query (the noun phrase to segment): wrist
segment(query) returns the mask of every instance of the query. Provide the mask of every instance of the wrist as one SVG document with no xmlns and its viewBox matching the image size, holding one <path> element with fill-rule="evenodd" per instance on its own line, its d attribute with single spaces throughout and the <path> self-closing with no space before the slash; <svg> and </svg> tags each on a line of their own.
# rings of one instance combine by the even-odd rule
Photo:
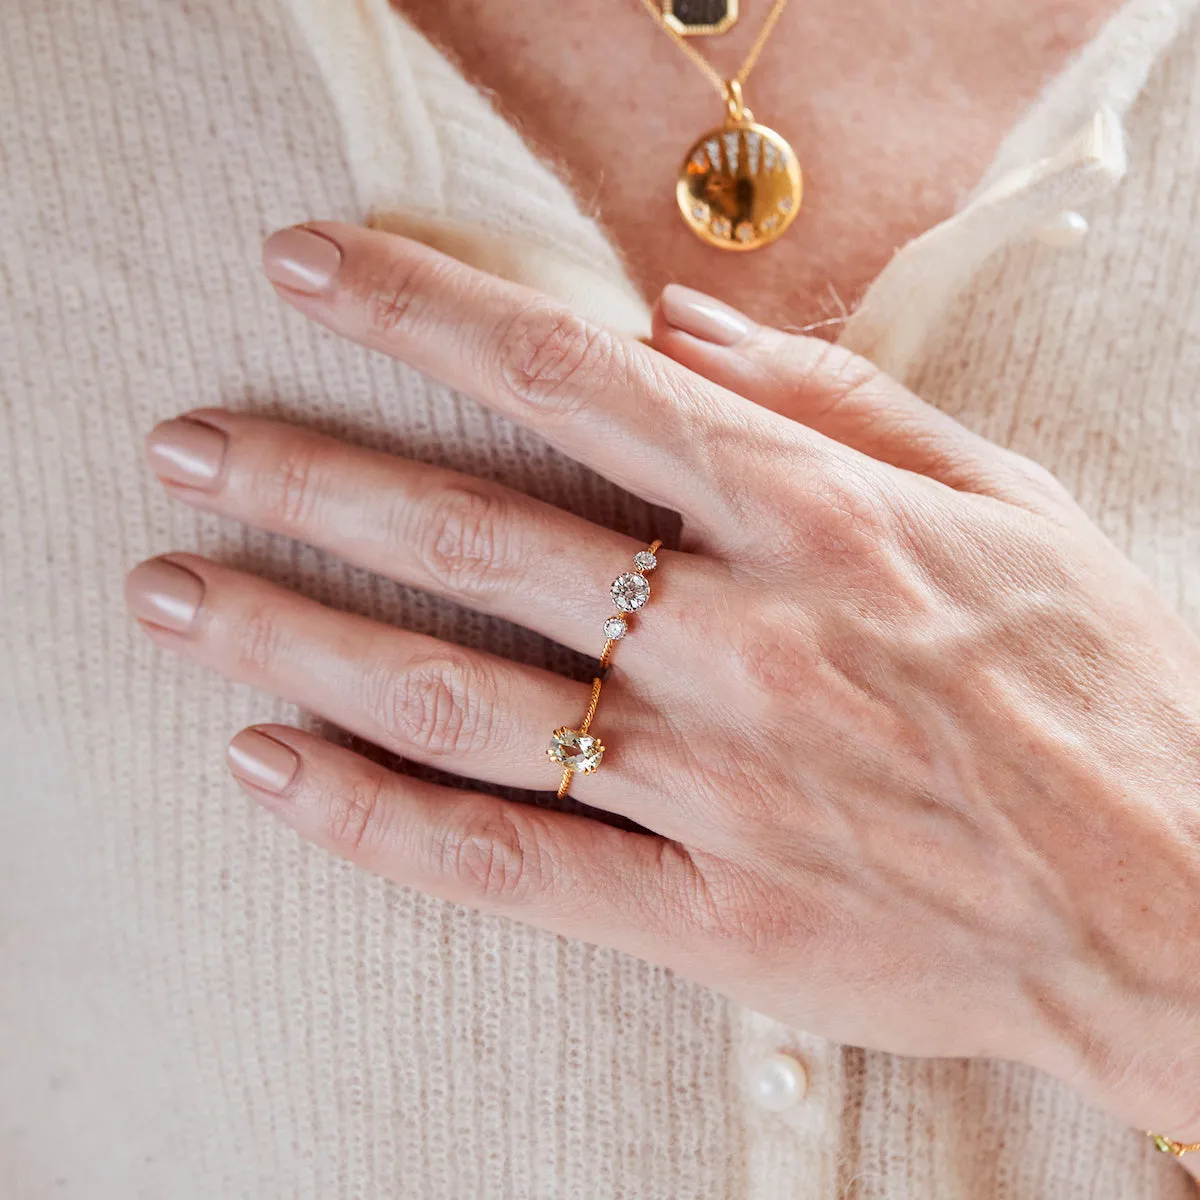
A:
<svg viewBox="0 0 1200 1200">
<path fill-rule="evenodd" d="M 1084 1097 L 1132 1127 L 1184 1145 L 1200 1143 L 1200 907 L 1190 899 L 1200 893 L 1200 853 L 1175 822 L 1179 814 L 1157 810 L 1148 823 L 1159 828 L 1121 849 L 1088 909 L 1100 915 L 1083 923 L 1074 940 L 1079 954 L 1061 956 L 1028 979 L 1029 994 L 1036 998 L 1040 1017 L 1032 1064 L 1063 1080 Z M 1179 1156 L 1180 1164 L 1200 1179 L 1200 1149 Z"/>
</svg>

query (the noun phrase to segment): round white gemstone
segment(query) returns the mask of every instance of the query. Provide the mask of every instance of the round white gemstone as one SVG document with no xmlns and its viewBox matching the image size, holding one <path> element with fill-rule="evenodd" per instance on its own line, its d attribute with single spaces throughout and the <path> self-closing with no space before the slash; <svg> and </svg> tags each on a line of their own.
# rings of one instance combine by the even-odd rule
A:
<svg viewBox="0 0 1200 1200">
<path fill-rule="evenodd" d="M 576 730 L 562 728 L 555 731 L 551 738 L 548 750 L 549 759 L 561 766 L 583 774 L 589 774 L 595 771 L 601 763 L 604 749 L 599 739 L 591 735 L 582 733 Z"/>
<path fill-rule="evenodd" d="M 634 612 L 644 606 L 650 595 L 650 584 L 640 573 L 624 573 L 613 582 L 611 590 L 612 599 L 617 608 L 624 612 Z"/>
<path fill-rule="evenodd" d="M 738 223 L 735 233 L 737 240 L 747 242 L 753 239 L 755 235 L 755 230 L 753 224 L 746 222 Z"/>
<path fill-rule="evenodd" d="M 656 556 L 652 551 L 644 550 L 635 554 L 633 560 L 636 567 L 642 571 L 649 571 L 654 569 L 657 565 L 657 560 Z"/>
<path fill-rule="evenodd" d="M 759 1107 L 767 1111 L 781 1112 L 795 1105 L 805 1096 L 808 1084 L 807 1073 L 803 1065 L 790 1055 L 775 1053 L 764 1057 L 755 1064 L 747 1080 L 749 1095 Z"/>
<path fill-rule="evenodd" d="M 624 637 L 628 628 L 626 621 L 621 617 L 615 616 L 608 619 L 604 622 L 603 630 L 605 637 L 611 640 L 618 640 Z"/>
</svg>

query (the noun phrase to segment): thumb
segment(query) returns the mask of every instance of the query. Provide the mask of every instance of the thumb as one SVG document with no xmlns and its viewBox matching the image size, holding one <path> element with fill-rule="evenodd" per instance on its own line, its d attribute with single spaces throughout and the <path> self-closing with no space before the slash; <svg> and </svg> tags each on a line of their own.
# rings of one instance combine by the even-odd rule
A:
<svg viewBox="0 0 1200 1200">
<path fill-rule="evenodd" d="M 715 383 L 879 461 L 931 478 L 957 490 L 983 494 L 1041 512 L 1062 515 L 1065 506 L 1078 511 L 1063 487 L 1041 466 L 976 434 L 920 398 L 865 359 L 824 340 L 757 325 L 740 312 L 702 293 L 674 284 L 666 286 L 654 308 L 651 346 Z"/>
</svg>

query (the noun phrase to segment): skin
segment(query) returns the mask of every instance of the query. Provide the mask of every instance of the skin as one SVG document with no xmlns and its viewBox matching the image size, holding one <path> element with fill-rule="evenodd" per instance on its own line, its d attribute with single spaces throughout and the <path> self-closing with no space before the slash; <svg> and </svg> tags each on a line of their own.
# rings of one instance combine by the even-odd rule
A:
<svg viewBox="0 0 1200 1200">
<path fill-rule="evenodd" d="M 788 1023 L 840 1041 L 904 1054 L 1002 1057 L 1046 1069 L 1134 1126 L 1200 1139 L 1200 955 L 1194 935 L 1200 867 L 1200 643 L 1042 468 L 965 430 L 865 362 L 824 342 L 745 324 L 726 312 L 718 342 L 682 330 L 689 298 L 673 292 L 658 306 L 651 346 L 592 327 L 552 300 L 482 274 L 407 239 L 322 222 L 310 227 L 341 249 L 337 276 L 305 292 L 278 286 L 282 299 L 320 324 L 470 393 L 640 496 L 684 514 L 684 548 L 661 552 L 650 601 L 619 648 L 595 727 L 612 747 L 600 770 L 574 789 L 588 804 L 635 821 L 641 831 L 407 778 L 303 731 L 271 725 L 264 733 L 295 751 L 295 774 L 268 789 L 233 761 L 249 794 L 317 844 L 400 883 L 661 963 Z M 178 500 L 335 550 L 349 561 L 596 653 L 608 584 L 641 544 L 489 482 L 348 446 L 278 422 L 209 409 L 187 417 L 226 436 L 222 469 L 201 488 L 163 481 Z M 190 555 L 169 556 L 203 582 L 203 607 L 184 632 L 144 625 L 158 645 L 299 704 L 410 759 L 496 784 L 553 790 L 558 774 L 542 753 L 549 730 L 587 705 L 587 685 L 331 610 L 254 577 Z M 161 465 L 170 426 L 151 435 L 152 462 Z"/>
<path fill-rule="evenodd" d="M 857 0 L 852 4 L 797 0 L 787 7 L 746 87 L 746 100 L 758 120 L 778 130 L 794 145 L 806 177 L 802 215 L 778 244 L 750 255 L 714 254 L 684 227 L 674 206 L 674 176 L 688 146 L 724 119 L 723 101 L 697 69 L 653 23 L 638 0 L 618 0 L 599 9 L 546 0 L 402 0 L 397 6 L 490 95 L 536 150 L 565 176 L 587 211 L 595 211 L 648 298 L 673 281 L 711 292 L 765 323 L 793 329 L 814 326 L 832 333 L 898 247 L 953 213 L 985 172 L 999 144 L 1042 88 L 1118 7 L 1118 0 L 925 0 Z M 723 74 L 734 74 L 761 28 L 767 0 L 745 0 L 742 19 L 728 34 L 694 41 Z"/>
</svg>

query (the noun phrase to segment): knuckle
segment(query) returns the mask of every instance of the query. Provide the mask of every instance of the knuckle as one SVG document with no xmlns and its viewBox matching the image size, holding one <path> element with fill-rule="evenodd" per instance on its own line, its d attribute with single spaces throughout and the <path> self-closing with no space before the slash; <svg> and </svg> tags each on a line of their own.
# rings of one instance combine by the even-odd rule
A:
<svg viewBox="0 0 1200 1200">
<path fill-rule="evenodd" d="M 594 326 L 568 310 L 546 304 L 537 304 L 519 312 L 502 331 L 500 338 L 501 373 L 510 391 L 521 400 L 544 408 L 550 406 L 566 416 L 577 409 L 588 392 L 607 381 L 615 364 L 618 342 L 612 334 Z"/>
<path fill-rule="evenodd" d="M 506 502 L 495 493 L 456 484 L 444 487 L 431 499 L 415 541 L 415 551 L 422 568 L 435 584 L 450 592 L 477 594 L 484 591 L 494 580 L 494 573 L 504 569 L 509 560 L 511 523 L 506 512 Z"/>
<path fill-rule="evenodd" d="M 390 670 L 379 672 L 368 682 L 368 711 L 378 712 L 381 725 L 406 746 L 422 754 L 435 757 L 459 755 L 488 747 L 496 749 L 496 709 L 495 683 L 480 666 L 445 657 L 419 662 L 397 672 Z"/>
<path fill-rule="evenodd" d="M 498 904 L 518 903 L 544 891 L 548 885 L 549 858 L 543 854 L 536 821 L 506 806 L 471 814 L 467 820 L 449 825 L 444 831 L 437 848 L 441 872 L 459 884 L 470 896 Z"/>
<path fill-rule="evenodd" d="M 421 256 L 399 256 L 392 259 L 375 272 L 364 276 L 356 290 L 363 319 L 368 329 L 380 340 L 386 342 L 411 329 L 419 317 L 423 301 L 437 277 L 446 267 L 437 260 Z"/>
<path fill-rule="evenodd" d="M 756 953 L 778 946 L 794 932 L 770 888 L 755 874 L 721 860 L 691 852 L 666 843 L 661 853 L 664 896 L 675 926 L 689 927 L 700 934 L 705 942 L 717 941 Z"/>
<path fill-rule="evenodd" d="M 263 602 L 253 606 L 240 621 L 235 640 L 238 674 L 244 677 L 256 678 L 273 675 L 287 653 L 289 638 L 285 621 L 275 605 Z"/>
<path fill-rule="evenodd" d="M 796 397 L 801 400 L 806 421 L 818 421 L 853 399 L 878 391 L 886 376 L 874 363 L 839 346 L 821 339 L 806 338 L 785 344 L 780 351 L 782 358 L 776 374 L 787 380 Z"/>
<path fill-rule="evenodd" d="M 381 779 L 370 777 L 355 781 L 332 797 L 327 814 L 326 835 L 329 845 L 338 853 L 351 858 L 362 854 L 378 837 L 383 809 L 383 785 Z"/>
<path fill-rule="evenodd" d="M 803 687 L 818 668 L 818 653 L 813 639 L 800 625 L 799 616 L 785 601 L 743 611 L 728 636 L 733 658 L 731 676 L 743 682 L 745 693 L 767 697 L 767 704 L 777 712 L 796 687 Z M 753 713 L 757 718 L 767 714 Z"/>
<path fill-rule="evenodd" d="M 814 562 L 831 571 L 854 572 L 877 560 L 882 550 L 894 533 L 897 515 L 876 484 L 853 468 L 838 470 L 829 463 L 818 482 L 794 497 L 788 535 L 794 558 L 798 556 L 811 566 Z"/>
<path fill-rule="evenodd" d="M 275 453 L 257 476 L 259 480 L 256 499 L 264 520 L 276 527 L 293 528 L 305 527 L 316 521 L 322 487 L 320 466 L 322 455 L 317 442 L 303 437 L 288 438 L 286 445 Z"/>
</svg>

